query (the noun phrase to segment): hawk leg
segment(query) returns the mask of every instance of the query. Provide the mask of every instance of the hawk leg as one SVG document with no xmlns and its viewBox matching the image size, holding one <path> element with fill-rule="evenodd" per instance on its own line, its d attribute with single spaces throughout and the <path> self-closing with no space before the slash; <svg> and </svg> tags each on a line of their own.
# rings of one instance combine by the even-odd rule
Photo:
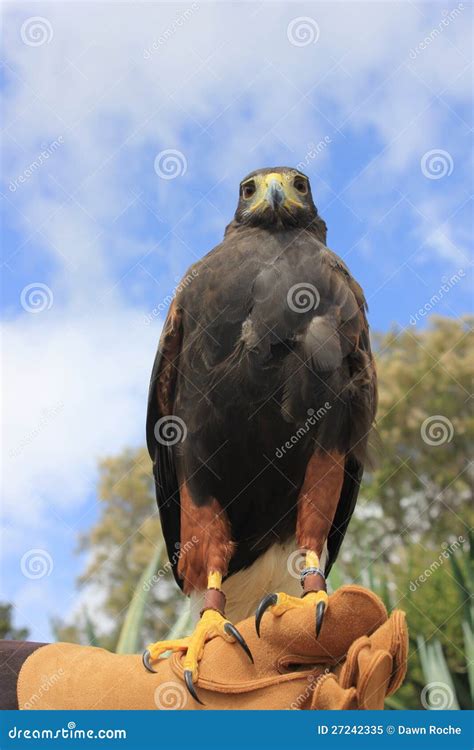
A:
<svg viewBox="0 0 474 750">
<path fill-rule="evenodd" d="M 180 490 L 181 508 L 181 555 L 178 568 L 183 581 L 184 592 L 188 594 L 195 590 L 205 590 L 204 603 L 200 618 L 192 635 L 180 639 L 160 641 L 149 645 L 143 654 L 143 665 L 150 671 L 155 671 L 152 666 L 165 652 L 172 651 L 185 653 L 183 661 L 184 679 L 189 692 L 196 701 L 202 703 L 197 694 L 194 684 L 198 681 L 200 661 L 204 651 L 205 643 L 212 638 L 219 637 L 239 644 L 253 663 L 253 657 L 244 639 L 235 626 L 225 618 L 225 596 L 221 589 L 222 579 L 227 571 L 229 561 L 233 551 L 233 545 L 230 539 L 230 525 L 224 511 L 215 499 L 200 507 L 194 504 L 186 484 Z"/>
<path fill-rule="evenodd" d="M 298 498 L 297 515 L 297 540 L 298 548 L 305 551 L 305 565 L 301 573 L 302 595 L 300 599 L 284 593 L 270 593 L 263 598 L 257 608 L 256 615 L 256 629 L 259 636 L 261 621 L 266 610 L 270 609 L 273 615 L 280 616 L 290 609 L 310 606 L 315 607 L 316 613 L 315 631 L 318 638 L 323 622 L 324 615 L 328 604 L 325 575 L 320 566 L 320 560 L 324 546 L 330 531 L 339 500 L 344 477 L 345 457 L 338 453 L 327 453 L 326 455 L 314 454 L 308 463 L 303 484 Z"/>
</svg>

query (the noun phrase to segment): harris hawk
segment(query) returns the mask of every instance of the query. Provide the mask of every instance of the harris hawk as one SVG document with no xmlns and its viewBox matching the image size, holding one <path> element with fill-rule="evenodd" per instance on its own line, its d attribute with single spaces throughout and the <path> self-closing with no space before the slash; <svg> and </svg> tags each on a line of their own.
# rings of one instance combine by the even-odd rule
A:
<svg viewBox="0 0 474 750">
<path fill-rule="evenodd" d="M 326 246 L 326 226 L 315 207 L 308 178 L 299 171 L 284 166 L 255 170 L 241 181 L 236 215 L 226 229 L 223 241 L 189 269 L 169 309 L 152 371 L 147 418 L 147 444 L 153 463 L 156 491 L 163 532 L 176 581 L 184 593 L 200 603 L 201 616 L 191 637 L 149 645 L 142 658 L 147 669 L 166 651 L 183 651 L 184 682 L 197 701 L 196 684 L 205 641 L 216 636 L 239 643 L 252 660 L 248 646 L 233 623 L 255 611 L 257 632 L 266 609 L 277 616 L 294 607 L 315 607 L 315 638 L 320 632 L 328 600 L 325 579 L 338 553 L 357 500 L 371 427 L 376 411 L 376 373 L 370 345 L 364 293 L 342 260 Z M 293 561 L 302 554 L 301 576 L 295 576 Z"/>
</svg>

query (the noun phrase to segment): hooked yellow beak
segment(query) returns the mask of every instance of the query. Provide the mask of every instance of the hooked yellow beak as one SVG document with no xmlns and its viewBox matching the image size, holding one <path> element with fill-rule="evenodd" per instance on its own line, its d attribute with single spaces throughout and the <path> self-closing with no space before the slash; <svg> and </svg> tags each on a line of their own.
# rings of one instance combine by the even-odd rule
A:
<svg viewBox="0 0 474 750">
<path fill-rule="evenodd" d="M 284 189 L 281 183 L 277 179 L 272 179 L 268 185 L 265 195 L 265 199 L 275 211 L 279 206 L 284 204 L 286 198 Z"/>
</svg>

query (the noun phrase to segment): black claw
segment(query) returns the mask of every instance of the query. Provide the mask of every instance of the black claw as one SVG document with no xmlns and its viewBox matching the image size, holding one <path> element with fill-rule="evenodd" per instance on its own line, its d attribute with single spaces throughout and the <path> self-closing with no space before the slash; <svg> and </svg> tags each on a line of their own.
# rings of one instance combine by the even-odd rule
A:
<svg viewBox="0 0 474 750">
<path fill-rule="evenodd" d="M 278 595 L 273 593 L 265 596 L 260 602 L 257 608 L 255 616 L 255 623 L 256 631 L 259 638 L 260 636 L 260 624 L 263 616 L 266 610 L 271 606 L 275 605 L 278 599 Z"/>
<path fill-rule="evenodd" d="M 316 613 L 316 638 L 318 638 L 323 623 L 323 619 L 326 607 L 326 602 L 322 601 L 317 604 Z"/>
<path fill-rule="evenodd" d="M 148 671 L 152 673 L 156 673 L 156 670 L 153 669 L 150 662 L 151 657 L 150 652 L 147 648 L 143 653 L 142 658 L 142 662 L 144 666 Z"/>
<path fill-rule="evenodd" d="M 229 622 L 224 625 L 224 629 L 226 633 L 234 637 L 237 642 L 242 648 L 245 652 L 253 665 L 254 660 L 251 652 L 245 640 L 241 634 L 238 630 L 232 623 Z"/>
<path fill-rule="evenodd" d="M 189 692 L 195 701 L 202 705 L 205 705 L 199 698 L 196 692 L 193 681 L 192 676 L 192 670 L 184 670 L 184 680 L 187 688 Z"/>
</svg>

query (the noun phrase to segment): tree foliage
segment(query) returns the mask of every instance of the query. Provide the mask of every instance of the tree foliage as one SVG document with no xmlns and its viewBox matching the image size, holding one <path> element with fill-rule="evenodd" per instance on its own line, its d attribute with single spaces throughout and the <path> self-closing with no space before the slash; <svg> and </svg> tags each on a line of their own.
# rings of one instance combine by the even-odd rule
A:
<svg viewBox="0 0 474 750">
<path fill-rule="evenodd" d="M 79 551 L 87 553 L 88 565 L 78 581 L 79 588 L 87 587 L 103 593 L 103 612 L 114 624 L 112 631 L 108 633 L 107 645 L 115 645 L 129 606 L 139 580 L 157 549 L 162 549 L 162 557 L 154 578 L 147 586 L 150 591 L 143 620 L 143 640 L 155 640 L 166 634 L 174 622 L 176 611 L 182 599 L 169 571 L 155 498 L 151 462 L 145 449 L 123 451 L 120 455 L 104 459 L 99 466 L 98 499 L 100 510 L 98 521 L 79 539 Z M 83 642 L 91 640 L 84 618 L 79 627 L 56 623 L 56 633 L 58 638 Z M 104 643 L 104 633 L 94 631 L 96 639 Z M 88 617 L 94 619 L 94 612 L 89 612 Z"/>
<path fill-rule="evenodd" d="M 464 321 L 435 317 L 428 330 L 420 332 L 410 329 L 380 337 L 377 343 L 380 392 L 378 423 L 381 436 L 381 459 L 368 486 L 368 493 L 383 505 L 386 516 L 413 530 L 430 529 L 435 521 L 437 532 L 442 536 L 453 532 L 454 515 L 472 496 L 472 486 L 469 480 L 469 443 L 472 439 L 474 422 L 470 403 L 474 365 L 474 349 L 472 345 L 471 321 L 467 317 Z M 418 504 L 413 514 L 409 501 L 417 493 Z"/>
<path fill-rule="evenodd" d="M 27 628 L 18 628 L 14 626 L 12 622 L 13 604 L 1 602 L 0 605 L 0 639 L 9 640 L 24 640 L 28 638 L 29 632 Z"/>
<path fill-rule="evenodd" d="M 470 317 L 460 321 L 437 317 L 431 319 L 429 329 L 393 331 L 375 339 L 380 393 L 375 467 L 366 475 L 360 499 L 337 566 L 341 581 L 354 580 L 386 594 L 387 605 L 405 610 L 412 635 L 408 679 L 400 694 L 411 708 L 418 708 L 424 677 L 418 655 L 416 634 L 440 642 L 461 694 L 468 693 L 460 595 L 468 602 L 471 592 L 457 585 L 450 561 L 465 556 L 472 520 L 472 466 L 470 460 L 473 432 L 473 415 L 470 401 L 474 355 Z"/>
<path fill-rule="evenodd" d="M 366 473 L 363 488 L 345 548 L 359 546 L 372 559 L 372 549 L 384 560 L 390 561 L 400 555 L 400 545 L 407 549 L 425 536 L 428 546 L 433 548 L 463 533 L 472 518 L 472 469 L 469 459 L 469 449 L 472 439 L 474 422 L 470 399 L 474 358 L 469 317 L 461 321 L 435 317 L 428 329 L 420 332 L 411 329 L 391 332 L 376 338 L 376 352 L 379 380 L 378 434 L 375 443 L 374 469 Z"/>
</svg>

